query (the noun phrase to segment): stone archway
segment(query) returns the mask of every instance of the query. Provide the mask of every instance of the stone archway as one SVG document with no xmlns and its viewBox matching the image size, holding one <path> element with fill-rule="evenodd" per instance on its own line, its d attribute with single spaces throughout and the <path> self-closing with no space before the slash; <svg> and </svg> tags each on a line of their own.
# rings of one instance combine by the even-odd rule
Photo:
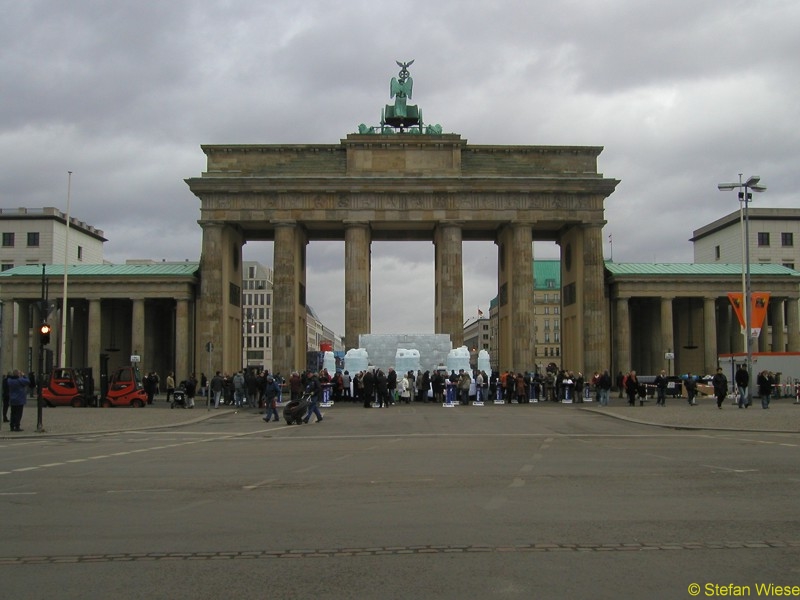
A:
<svg viewBox="0 0 800 600">
<path fill-rule="evenodd" d="M 457 134 L 352 134 L 334 145 L 203 145 L 208 167 L 201 177 L 186 180 L 192 192 L 201 200 L 202 251 L 201 262 L 201 294 L 198 302 L 197 363 L 206 363 L 207 342 L 212 342 L 210 363 L 228 371 L 238 368 L 241 355 L 241 246 L 247 240 L 274 240 L 273 364 L 275 372 L 286 373 L 305 366 L 305 245 L 316 240 L 345 240 L 345 346 L 354 347 L 360 334 L 370 333 L 370 243 L 379 240 L 431 240 L 435 246 L 435 333 L 448 334 L 456 347 L 463 339 L 462 241 L 489 240 L 498 245 L 499 368 L 524 371 L 533 367 L 533 240 L 555 241 L 561 245 L 564 366 L 585 372 L 607 368 L 610 361 L 608 326 L 603 288 L 602 232 L 605 200 L 619 183 L 596 172 L 600 147 L 533 146 L 471 146 Z"/>
</svg>

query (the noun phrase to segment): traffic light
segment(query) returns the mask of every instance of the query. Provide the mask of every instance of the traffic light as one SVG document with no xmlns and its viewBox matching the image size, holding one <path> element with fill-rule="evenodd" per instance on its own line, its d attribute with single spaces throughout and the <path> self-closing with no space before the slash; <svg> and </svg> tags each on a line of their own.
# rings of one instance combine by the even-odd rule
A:
<svg viewBox="0 0 800 600">
<path fill-rule="evenodd" d="M 42 323 L 39 329 L 40 337 L 40 344 L 44 346 L 48 344 L 50 340 L 51 327 L 47 322 Z"/>
</svg>

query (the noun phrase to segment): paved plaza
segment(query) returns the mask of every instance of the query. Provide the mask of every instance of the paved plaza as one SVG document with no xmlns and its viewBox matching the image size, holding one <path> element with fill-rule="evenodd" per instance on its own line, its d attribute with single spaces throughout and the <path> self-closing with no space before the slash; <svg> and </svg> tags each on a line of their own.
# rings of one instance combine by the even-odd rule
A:
<svg viewBox="0 0 800 600">
<path fill-rule="evenodd" d="M 692 408 L 677 398 L 662 408 L 652 405 L 537 404 L 444 407 L 432 404 L 406 404 L 378 410 L 344 403 L 324 410 L 323 422 L 297 426 L 263 422 L 255 409 L 170 409 L 162 400 L 144 409 L 43 409 L 44 433 L 35 433 L 35 408 L 26 410 L 23 433 L 0 432 L 0 509 L 5 519 L 0 544 L 0 580 L 8 598 L 306 598 L 459 599 L 556 598 L 685 598 L 723 595 L 725 585 L 739 590 L 800 584 L 800 540 L 797 517 L 800 406 L 789 400 L 775 400 L 770 409 L 717 407 L 711 398 Z"/>
<path fill-rule="evenodd" d="M 792 398 L 773 399 L 768 410 L 761 409 L 758 399 L 747 409 L 738 409 L 736 405 L 726 403 L 721 411 L 717 408 L 713 397 L 699 397 L 698 406 L 690 407 L 684 398 L 669 398 L 665 407 L 657 407 L 652 399 L 634 407 L 628 406 L 626 399 L 613 397 L 609 406 L 601 407 L 595 402 L 572 404 L 549 403 L 517 405 L 458 406 L 446 409 L 432 403 L 412 404 L 422 410 L 484 411 L 488 414 L 498 410 L 535 411 L 544 408 L 557 408 L 561 410 L 590 410 L 616 418 L 649 425 L 693 429 L 731 430 L 800 433 L 800 405 Z M 70 435 L 85 433 L 111 432 L 181 426 L 220 416 L 235 409 L 229 406 L 208 410 L 203 399 L 199 398 L 195 409 L 170 409 L 161 396 L 154 404 L 143 409 L 114 408 L 108 409 L 90 408 L 76 409 L 64 407 L 42 409 L 44 433 L 37 433 L 37 410 L 35 400 L 29 402 L 25 409 L 22 424 L 24 432 L 12 434 L 15 439 L 24 436 Z M 325 410 L 337 412 L 361 409 L 359 405 L 346 402 Z M 0 437 L 13 437 L 5 423 L 0 432 Z M 393 409 L 404 409 L 404 405 L 386 409 L 385 417 L 391 417 Z M 241 409 L 242 415 L 254 415 L 258 413 L 252 409 Z"/>
</svg>

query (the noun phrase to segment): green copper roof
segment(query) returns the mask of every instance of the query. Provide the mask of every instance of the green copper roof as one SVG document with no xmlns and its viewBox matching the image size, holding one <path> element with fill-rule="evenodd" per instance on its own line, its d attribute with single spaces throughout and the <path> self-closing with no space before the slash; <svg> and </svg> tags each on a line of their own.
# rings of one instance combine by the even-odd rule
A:
<svg viewBox="0 0 800 600">
<path fill-rule="evenodd" d="M 126 276 L 165 277 L 190 276 L 196 273 L 200 264 L 196 262 L 165 263 L 121 264 L 106 264 L 68 265 L 67 272 L 68 276 L 100 277 L 105 276 Z M 23 265 L 1 272 L 0 277 L 23 276 L 42 276 L 42 265 Z M 64 265 L 45 265 L 45 276 L 64 276 Z"/>
<path fill-rule="evenodd" d="M 560 260 L 555 259 L 553 260 L 534 260 L 533 270 L 534 270 L 534 290 L 560 289 Z"/>
<path fill-rule="evenodd" d="M 731 276 L 742 275 L 742 264 L 694 263 L 617 263 L 606 260 L 605 267 L 612 275 L 677 276 Z M 755 263 L 750 265 L 751 275 L 762 276 L 791 276 L 800 277 L 800 272 L 778 264 Z"/>
</svg>

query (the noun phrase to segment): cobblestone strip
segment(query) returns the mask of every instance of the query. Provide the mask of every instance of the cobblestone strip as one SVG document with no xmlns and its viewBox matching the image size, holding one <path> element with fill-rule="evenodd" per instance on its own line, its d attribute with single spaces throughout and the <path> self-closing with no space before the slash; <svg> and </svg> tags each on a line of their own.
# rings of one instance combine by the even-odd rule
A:
<svg viewBox="0 0 800 600">
<path fill-rule="evenodd" d="M 262 550 L 206 552 L 173 552 L 133 553 L 19 556 L 15 557 L 0 557 L 0 565 L 63 564 L 114 562 L 239 560 L 297 558 L 336 558 L 340 557 L 469 553 L 584 552 L 624 552 L 734 549 L 760 549 L 783 548 L 800 549 L 800 540 L 753 540 L 745 541 L 677 542 L 610 543 L 539 543 L 508 545 L 434 545 L 345 548 Z"/>
</svg>

